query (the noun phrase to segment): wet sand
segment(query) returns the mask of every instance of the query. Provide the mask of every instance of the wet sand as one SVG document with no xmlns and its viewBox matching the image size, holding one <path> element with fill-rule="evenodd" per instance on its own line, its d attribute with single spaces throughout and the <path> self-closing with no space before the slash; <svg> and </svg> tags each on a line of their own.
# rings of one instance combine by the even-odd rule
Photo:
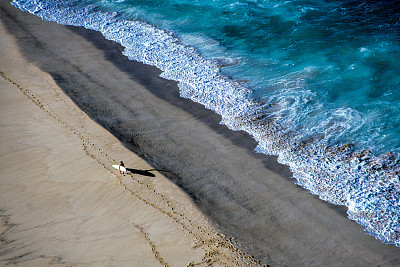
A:
<svg viewBox="0 0 400 267">
<path fill-rule="evenodd" d="M 13 98 L 2 100 L 1 135 L 2 154 L 0 207 L 2 211 L 4 240 L 18 240 L 2 246 L 1 260 L 43 260 L 70 264 L 102 262 L 107 265 L 118 265 L 125 259 L 127 265 L 138 260 L 149 260 L 148 265 L 161 264 L 160 257 L 170 265 L 182 266 L 188 264 L 192 254 L 194 263 L 212 259 L 203 257 L 215 249 L 221 249 L 229 263 L 246 260 L 231 245 L 228 239 L 235 239 L 237 247 L 263 263 L 275 266 L 355 266 L 400 266 L 400 250 L 365 234 L 362 227 L 347 219 L 343 208 L 327 204 L 295 185 L 288 168 L 277 163 L 276 158 L 254 153 L 255 142 L 245 133 L 231 131 L 219 123 L 219 116 L 197 104 L 180 97 L 176 83 L 159 78 L 160 70 L 129 60 L 121 54 L 122 49 L 118 44 L 104 39 L 99 33 L 81 28 L 57 25 L 16 9 L 7 3 L 1 3 L 1 18 L 4 24 L 2 35 L 2 53 L 8 57 L 1 59 L 2 87 L 19 94 L 25 100 Z M 119 251 L 145 242 L 137 241 L 140 235 L 148 244 L 141 249 L 149 251 L 148 257 Z M 109 167 L 120 160 L 125 160 L 126 165 L 134 174 L 125 177 Z M 199 240 L 191 234 L 197 224 L 202 230 L 195 234 L 214 237 L 199 239 L 210 245 L 192 248 Z M 169 238 L 176 237 L 184 249 L 180 255 L 171 251 Z M 49 218 L 40 207 L 44 202 L 62 214 Z M 6 167 L 16 161 L 30 167 L 14 174 Z M 80 250 L 76 244 L 81 244 L 80 232 L 89 234 L 91 244 Z M 144 209 L 155 209 L 158 215 L 148 217 L 136 211 L 140 202 Z M 147 230 L 157 224 L 154 242 Z M 69 186 L 49 187 L 53 179 Z M 168 215 L 173 215 L 171 225 L 163 223 Z M 42 227 L 53 234 L 48 237 L 38 229 Z M 36 109 L 24 110 L 29 100 Z M 36 77 L 46 77 L 47 88 Z M 114 135 L 112 136 L 90 120 L 92 119 Z M 98 254 L 91 250 L 91 246 L 99 246 Z M 100 215 L 108 218 L 91 223 Z M 125 236 L 129 241 L 119 240 L 116 236 Z M 54 229 L 70 229 L 66 234 Z M 217 237 L 225 246 L 217 247 Z M 156 255 L 151 244 L 160 250 Z M 63 200 L 51 199 L 55 196 L 62 196 Z M 45 98 L 44 104 L 35 102 Z M 151 168 L 159 171 L 143 172 Z M 22 194 L 24 201 L 16 201 Z M 5 38 L 3 32 L 13 35 Z"/>
</svg>

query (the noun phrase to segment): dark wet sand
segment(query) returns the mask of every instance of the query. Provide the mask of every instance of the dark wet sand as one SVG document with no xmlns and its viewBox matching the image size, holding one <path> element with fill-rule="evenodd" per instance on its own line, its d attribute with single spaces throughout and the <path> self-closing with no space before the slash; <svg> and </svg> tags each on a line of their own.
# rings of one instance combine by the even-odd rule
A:
<svg viewBox="0 0 400 267">
<path fill-rule="evenodd" d="M 53 22 L 45 22 L 31 14 L 22 12 L 3 2 L 1 6 L 1 18 L 7 30 L 17 38 L 19 48 L 25 58 L 36 65 L 43 71 L 49 73 L 66 94 L 88 115 L 118 138 L 127 148 L 136 153 L 159 170 L 191 196 L 198 206 L 221 231 L 241 244 L 241 249 L 265 264 L 276 266 L 400 266 L 400 249 L 392 245 L 387 245 L 364 233 L 363 228 L 347 218 L 344 208 L 328 204 L 295 185 L 288 168 L 279 164 L 274 157 L 257 154 L 253 151 L 256 145 L 253 139 L 245 133 L 231 131 L 219 123 L 221 117 L 199 105 L 180 97 L 176 83 L 159 77 L 160 71 L 153 67 L 129 60 L 121 54 L 122 47 L 114 42 L 105 40 L 100 33 L 76 27 L 58 25 Z"/>
</svg>

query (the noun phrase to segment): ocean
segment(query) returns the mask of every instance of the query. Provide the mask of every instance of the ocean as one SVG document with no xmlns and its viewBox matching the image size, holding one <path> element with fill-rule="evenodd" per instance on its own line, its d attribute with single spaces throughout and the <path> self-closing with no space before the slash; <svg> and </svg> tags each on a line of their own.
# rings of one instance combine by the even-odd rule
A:
<svg viewBox="0 0 400 267">
<path fill-rule="evenodd" d="M 349 218 L 364 226 L 366 232 L 385 243 L 400 246 L 400 6 L 398 1 L 329 1 L 295 0 L 290 1 L 266 0 L 255 1 L 247 0 L 234 1 L 176 0 L 155 1 L 145 0 L 13 0 L 13 5 L 49 21 L 55 21 L 61 24 L 80 26 L 101 32 L 107 38 L 125 46 L 124 54 L 130 59 L 158 67 L 164 78 L 177 81 L 181 96 L 202 104 L 222 116 L 221 123 L 233 130 L 243 130 L 251 134 L 258 143 L 256 152 L 278 156 L 279 162 L 289 166 L 297 183 L 322 199 L 334 204 L 347 206 Z"/>
</svg>

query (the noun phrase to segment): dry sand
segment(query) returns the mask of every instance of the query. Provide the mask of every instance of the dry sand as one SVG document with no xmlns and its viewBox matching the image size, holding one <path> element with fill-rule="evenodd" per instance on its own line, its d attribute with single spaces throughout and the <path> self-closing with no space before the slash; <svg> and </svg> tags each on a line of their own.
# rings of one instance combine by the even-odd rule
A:
<svg viewBox="0 0 400 267">
<path fill-rule="evenodd" d="M 248 262 L 223 236 L 219 234 L 182 191 L 152 167 L 122 146 L 118 140 L 90 119 L 61 91 L 50 76 L 28 62 L 19 54 L 15 40 L 0 25 L 0 87 L 1 91 L 0 106 L 0 216 L 1 222 L 0 265 L 17 266 L 44 266 L 48 265 L 65 266 L 186 266 L 191 263 L 202 266 L 212 262 L 218 265 L 231 265 Z M 127 167 L 143 171 L 141 175 L 137 174 L 121 175 L 110 164 L 118 164 L 119 160 L 124 160 Z"/>
<path fill-rule="evenodd" d="M 6 29 L 1 32 L 1 124 L 1 162 L 0 207 L 3 217 L 0 260 L 16 262 L 31 260 L 28 265 L 42 266 L 38 262 L 61 262 L 78 265 L 159 265 L 165 261 L 170 265 L 183 266 L 190 263 L 218 260 L 216 264 L 234 265 L 234 261 L 244 261 L 243 256 L 225 239 L 233 237 L 242 245 L 237 247 L 264 263 L 276 266 L 400 266 L 400 249 L 391 245 L 387 245 L 364 233 L 363 228 L 347 218 L 343 208 L 327 204 L 294 184 L 287 167 L 277 164 L 276 158 L 257 154 L 253 151 L 256 143 L 246 134 L 229 130 L 219 123 L 219 116 L 188 100 L 179 97 L 176 83 L 160 79 L 158 70 L 126 59 L 121 53 L 121 47 L 103 38 L 101 34 L 80 28 L 62 26 L 18 10 L 3 2 L 0 6 L 0 15 Z M 123 159 L 127 167 L 138 170 L 132 176 L 122 176 L 110 166 Z M 90 120 L 85 113 L 114 135 L 118 140 Z M 124 146 L 144 158 L 153 168 L 130 152 Z M 175 186 L 171 181 L 179 185 L 190 197 Z M 23 167 L 12 170 L 11 163 Z M 142 172 L 154 168 L 160 171 Z"/>
</svg>

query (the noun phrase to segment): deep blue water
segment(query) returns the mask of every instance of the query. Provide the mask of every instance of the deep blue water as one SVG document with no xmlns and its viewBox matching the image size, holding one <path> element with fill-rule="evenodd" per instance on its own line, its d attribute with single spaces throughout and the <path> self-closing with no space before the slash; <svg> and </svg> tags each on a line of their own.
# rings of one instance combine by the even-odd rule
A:
<svg viewBox="0 0 400 267">
<path fill-rule="evenodd" d="M 46 20 L 56 21 L 61 24 L 81 26 L 102 32 L 106 38 L 119 42 L 126 48 L 124 54 L 132 59 L 156 66 L 163 71 L 162 76 L 179 82 L 181 96 L 200 103 L 222 115 L 224 124 L 234 130 L 246 130 L 260 143 L 256 149 L 261 153 L 279 155 L 279 161 L 290 166 L 298 183 L 323 199 L 332 203 L 347 206 L 349 217 L 364 226 L 367 232 L 384 242 L 400 246 L 400 5 L 399 1 L 327 1 L 299 0 L 283 1 L 273 0 L 247 1 L 215 0 L 160 0 L 82 0 L 78 1 L 26 0 L 14 0 L 13 4 Z"/>
</svg>

